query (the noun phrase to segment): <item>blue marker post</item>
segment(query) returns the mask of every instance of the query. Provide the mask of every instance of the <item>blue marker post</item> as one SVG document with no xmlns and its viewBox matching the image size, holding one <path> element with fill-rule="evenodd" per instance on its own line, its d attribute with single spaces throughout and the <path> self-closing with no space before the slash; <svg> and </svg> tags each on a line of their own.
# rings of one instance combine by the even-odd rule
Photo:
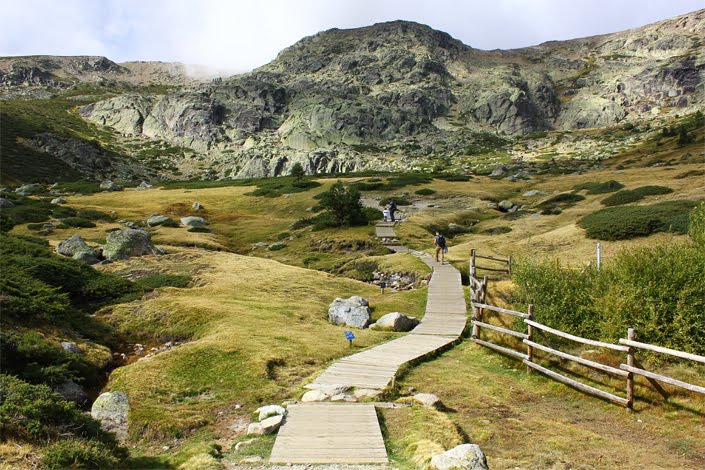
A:
<svg viewBox="0 0 705 470">
<path fill-rule="evenodd" d="M 355 337 L 352 331 L 346 331 L 344 334 L 346 338 L 349 342 L 349 346 L 352 347 L 353 345 L 353 341 L 355 338 Z"/>
</svg>

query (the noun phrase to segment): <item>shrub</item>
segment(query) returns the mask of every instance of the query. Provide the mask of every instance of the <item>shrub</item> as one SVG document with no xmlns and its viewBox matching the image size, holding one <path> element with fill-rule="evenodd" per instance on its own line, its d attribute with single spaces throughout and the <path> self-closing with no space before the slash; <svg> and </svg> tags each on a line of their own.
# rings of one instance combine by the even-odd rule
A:
<svg viewBox="0 0 705 470">
<path fill-rule="evenodd" d="M 368 222 L 372 222 L 383 219 L 383 215 L 382 211 L 379 210 L 374 208 L 368 207 L 364 207 L 363 210 L 363 214 L 366 219 Z"/>
<path fill-rule="evenodd" d="M 688 214 L 695 204 L 693 201 L 680 201 L 669 201 L 647 206 L 623 206 L 606 208 L 585 216 L 578 222 L 579 226 L 586 230 L 587 238 L 612 241 L 645 236 L 658 232 L 670 231 L 681 234 L 688 233 Z"/>
<path fill-rule="evenodd" d="M 90 220 L 100 220 L 109 221 L 114 218 L 109 214 L 98 210 L 88 209 L 80 209 L 75 213 L 78 217 Z"/>
<path fill-rule="evenodd" d="M 498 235 L 508 233 L 512 231 L 512 229 L 508 226 L 500 226 L 491 228 L 481 231 L 480 233 L 484 235 Z"/>
<path fill-rule="evenodd" d="M 643 199 L 648 196 L 655 195 L 661 195 L 673 192 L 671 188 L 660 186 L 646 186 L 628 190 L 622 190 L 602 200 L 601 203 L 606 206 L 614 206 L 632 203 Z"/>
<path fill-rule="evenodd" d="M 598 182 L 589 182 L 576 185 L 573 189 L 576 191 L 587 190 L 587 194 L 593 195 L 598 194 L 602 194 L 616 191 L 623 188 L 624 185 L 614 180 L 609 181 L 600 183 Z"/>
<path fill-rule="evenodd" d="M 203 226 L 195 226 L 193 227 L 192 227 L 187 230 L 188 232 L 197 233 L 210 233 L 212 232 L 210 228 Z"/>
<path fill-rule="evenodd" d="M 61 219 L 61 223 L 67 227 L 84 228 L 89 228 L 96 227 L 96 224 L 89 220 L 79 217 L 70 217 Z"/>
<path fill-rule="evenodd" d="M 688 233 L 691 239 L 699 246 L 705 249 L 705 201 L 701 201 L 697 206 L 693 208 L 689 216 L 689 226 Z"/>
<path fill-rule="evenodd" d="M 34 231 L 38 231 L 42 229 L 44 227 L 45 223 L 29 223 L 31 224 L 27 224 L 27 229 Z"/>
<path fill-rule="evenodd" d="M 308 256 L 302 260 L 303 265 L 307 267 L 319 261 L 320 259 L 319 257 L 315 256 Z"/>
<path fill-rule="evenodd" d="M 29 319 L 38 318 L 53 321 L 63 316 L 69 311 L 70 303 L 67 295 L 60 292 L 58 288 L 51 287 L 44 283 L 35 279 L 23 272 L 15 266 L 3 265 L 3 274 L 0 278 L 0 308 L 4 316 L 8 316 L 20 319 Z"/>
<path fill-rule="evenodd" d="M 88 441 L 76 439 L 69 439 L 55 442 L 45 448 L 42 463 L 42 468 L 53 470 L 59 470 L 68 468 L 75 469 L 113 469 L 124 468 L 123 461 L 124 457 L 124 452 L 116 452 L 116 449 L 101 442 L 93 440 Z"/>
<path fill-rule="evenodd" d="M 52 209 L 52 213 L 53 217 L 61 219 L 62 218 L 72 217 L 77 216 L 77 211 L 70 207 L 57 205 Z"/>
<path fill-rule="evenodd" d="M 383 198 L 379 203 L 380 206 L 388 206 L 393 200 L 397 206 L 407 206 L 412 204 L 411 200 L 405 195 L 394 195 L 396 196 L 391 196 Z"/>
<path fill-rule="evenodd" d="M 181 226 L 180 223 L 172 219 L 170 219 L 160 224 L 160 226 L 164 227 L 173 228 L 178 228 Z"/>
<path fill-rule="evenodd" d="M 268 248 L 269 251 L 278 251 L 283 249 L 287 247 L 288 246 L 284 243 L 278 242 L 277 243 L 271 244 Z"/>
<path fill-rule="evenodd" d="M 313 225 L 315 221 L 314 218 L 309 217 L 307 218 L 298 219 L 290 225 L 290 229 L 293 230 L 299 230 L 308 226 L 309 226 Z"/>
<path fill-rule="evenodd" d="M 317 217 L 320 221 L 335 227 L 343 227 L 363 224 L 367 222 L 360 199 L 360 194 L 358 190 L 354 188 L 346 188 L 341 181 L 337 181 L 321 198 L 321 204 L 326 210 L 324 217 Z"/>
<path fill-rule="evenodd" d="M 555 206 L 561 206 L 566 207 L 574 204 L 585 199 L 585 197 L 581 195 L 572 193 L 563 193 L 552 197 L 542 202 L 537 206 L 540 208 L 547 208 Z"/>
<path fill-rule="evenodd" d="M 416 191 L 415 190 L 415 194 L 423 196 L 428 196 L 436 193 L 436 191 L 432 189 L 428 188 L 423 188 Z"/>
<path fill-rule="evenodd" d="M 299 181 L 303 179 L 305 175 L 305 171 L 302 165 L 303 164 L 296 162 L 292 167 L 290 172 L 290 176 L 291 176 L 296 180 L 294 181 Z"/>
<path fill-rule="evenodd" d="M 456 174 L 454 175 L 449 175 L 441 176 L 438 178 L 451 182 L 466 182 L 473 178 L 471 175 L 466 175 Z"/>
<path fill-rule="evenodd" d="M 562 213 L 562 209 L 560 207 L 556 206 L 547 206 L 541 211 L 541 215 L 557 215 Z"/>
</svg>

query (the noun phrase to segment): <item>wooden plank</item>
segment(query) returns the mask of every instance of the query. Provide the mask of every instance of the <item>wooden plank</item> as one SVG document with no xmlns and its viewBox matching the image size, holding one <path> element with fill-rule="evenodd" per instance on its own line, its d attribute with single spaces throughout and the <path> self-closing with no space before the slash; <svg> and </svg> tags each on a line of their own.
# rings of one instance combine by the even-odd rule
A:
<svg viewBox="0 0 705 470">
<path fill-rule="evenodd" d="M 635 367 L 631 367 L 626 364 L 621 364 L 620 368 L 629 372 L 676 386 L 683 388 L 687 390 L 703 394 L 705 394 L 705 387 L 695 385 L 662 375 L 651 372 Z"/>
<path fill-rule="evenodd" d="M 580 337 L 554 329 L 540 323 L 531 320 L 525 319 L 525 323 L 542 330 L 567 339 L 584 344 L 611 349 L 624 352 L 628 352 L 629 348 L 624 346 L 592 340 Z"/>
<path fill-rule="evenodd" d="M 478 258 L 490 260 L 507 263 L 509 262 L 509 259 L 498 258 L 490 256 L 482 255 L 475 254 L 475 257 Z"/>
<path fill-rule="evenodd" d="M 528 360 L 524 360 L 523 363 L 528 366 L 558 381 L 573 387 L 579 390 L 602 398 L 623 406 L 627 406 L 627 399 L 617 396 L 602 390 L 582 383 L 557 373 Z"/>
<path fill-rule="evenodd" d="M 478 321 L 473 321 L 473 323 L 483 328 L 485 328 L 505 334 L 524 339 L 529 337 L 524 333 L 512 330 L 498 326 Z"/>
<path fill-rule="evenodd" d="M 509 270 L 505 268 L 504 269 L 492 268 L 485 267 L 481 266 L 476 266 L 476 269 L 479 270 L 483 270 L 495 272 L 501 272 L 509 274 Z"/>
<path fill-rule="evenodd" d="M 577 363 L 623 377 L 627 377 L 628 373 L 626 371 L 603 364 L 576 356 L 560 351 L 551 348 L 526 339 L 523 342 L 528 345 L 540 350 Z"/>
<path fill-rule="evenodd" d="M 503 353 L 523 360 L 529 358 L 526 354 L 518 352 L 514 350 L 500 346 L 494 344 L 477 338 L 472 338 L 473 341 L 479 344 L 498 351 Z"/>
<path fill-rule="evenodd" d="M 669 355 L 681 358 L 698 362 L 705 364 L 705 356 L 702 356 L 681 351 L 640 342 L 635 341 L 622 338 L 620 338 L 618 343 L 628 346 L 644 349 Z"/>
<path fill-rule="evenodd" d="M 481 308 L 501 313 L 503 313 L 527 319 L 529 314 L 525 313 L 511 310 L 494 306 L 488 304 L 473 302 L 473 306 L 477 308 Z"/>
</svg>

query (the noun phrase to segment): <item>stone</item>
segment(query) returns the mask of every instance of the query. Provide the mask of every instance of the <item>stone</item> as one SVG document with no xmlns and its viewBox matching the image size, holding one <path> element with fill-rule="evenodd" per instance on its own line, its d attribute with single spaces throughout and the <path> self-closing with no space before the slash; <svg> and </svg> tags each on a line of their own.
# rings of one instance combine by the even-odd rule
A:
<svg viewBox="0 0 705 470">
<path fill-rule="evenodd" d="M 255 414 L 258 414 L 258 420 L 261 421 L 269 417 L 277 415 L 286 415 L 287 410 L 281 406 L 277 405 L 266 405 L 268 406 L 259 407 L 256 411 L 255 409 Z"/>
<path fill-rule="evenodd" d="M 19 195 L 23 196 L 27 196 L 40 193 L 44 188 L 39 184 L 33 183 L 31 184 L 26 184 L 19 187 L 14 191 Z"/>
<path fill-rule="evenodd" d="M 443 470 L 459 469 L 464 470 L 488 470 L 487 462 L 485 457 L 479 446 L 475 444 L 462 444 L 451 449 L 441 454 L 434 455 L 431 459 L 430 465 L 430 469 Z"/>
<path fill-rule="evenodd" d="M 442 402 L 441 402 L 440 398 L 433 394 L 424 393 L 420 393 L 413 396 L 413 400 L 425 406 L 429 407 L 438 408 L 442 406 Z"/>
<path fill-rule="evenodd" d="M 64 204 L 67 202 L 64 198 L 58 197 L 53 199 L 52 199 L 50 203 L 53 204 Z"/>
<path fill-rule="evenodd" d="M 100 260 L 96 251 L 82 251 L 72 255 L 72 259 L 83 262 L 89 265 L 99 264 Z"/>
<path fill-rule="evenodd" d="M 82 252 L 93 253 L 97 256 L 97 251 L 90 247 L 85 241 L 79 234 L 76 234 L 63 241 L 58 244 L 56 250 L 59 254 L 72 257 L 78 253 Z"/>
<path fill-rule="evenodd" d="M 106 237 L 106 244 L 103 249 L 103 256 L 110 261 L 125 259 L 135 256 L 139 256 L 153 254 L 160 254 L 159 250 L 156 249 L 151 240 L 151 235 L 145 231 L 133 229 L 126 229 L 124 230 L 118 230 L 108 233 Z"/>
<path fill-rule="evenodd" d="M 502 176 L 508 172 L 508 168 L 503 165 L 499 165 L 495 167 L 495 168 L 489 176 L 494 177 L 498 177 Z"/>
<path fill-rule="evenodd" d="M 88 396 L 81 386 L 70 380 L 68 380 L 57 386 L 54 390 L 66 400 L 74 402 L 80 406 L 84 405 L 88 400 Z"/>
<path fill-rule="evenodd" d="M 373 398 L 377 398 L 381 396 L 384 391 L 381 390 L 359 388 L 354 390 L 353 395 L 356 399 Z"/>
<path fill-rule="evenodd" d="M 255 437 L 250 439 L 244 440 L 237 443 L 234 447 L 234 451 L 237 452 L 241 450 L 242 448 L 247 446 L 255 442 L 256 441 Z"/>
<path fill-rule="evenodd" d="M 65 341 L 60 343 L 60 344 L 64 351 L 69 352 L 75 354 L 81 354 L 81 350 L 80 349 L 76 344 L 72 342 Z"/>
<path fill-rule="evenodd" d="M 265 419 L 259 422 L 256 422 L 249 424 L 247 432 L 248 435 L 262 435 L 275 433 L 280 427 L 284 419 L 284 415 L 277 415 Z"/>
<path fill-rule="evenodd" d="M 350 297 L 350 300 L 357 303 L 362 306 L 369 306 L 369 304 L 368 300 L 360 296 L 355 295 Z"/>
<path fill-rule="evenodd" d="M 196 227 L 208 225 L 204 218 L 200 217 L 192 216 L 187 216 L 180 219 L 182 225 L 192 227 Z"/>
<path fill-rule="evenodd" d="M 203 206 L 198 202 L 194 202 L 192 205 L 192 209 L 198 211 L 202 210 L 203 208 Z"/>
<path fill-rule="evenodd" d="M 371 322 L 371 311 L 368 305 L 364 305 L 353 298 L 358 296 L 354 296 L 349 299 L 336 298 L 330 306 L 328 312 L 329 320 L 333 323 L 338 325 L 342 324 L 355 327 L 362 329 L 368 327 Z"/>
<path fill-rule="evenodd" d="M 263 457 L 259 456 L 250 456 L 252 457 L 247 457 L 243 459 L 241 459 L 239 463 L 250 464 L 259 463 L 263 461 Z"/>
<path fill-rule="evenodd" d="M 107 191 L 119 191 L 123 190 L 123 187 L 114 182 L 110 180 L 105 180 L 100 184 L 100 188 Z"/>
<path fill-rule="evenodd" d="M 170 218 L 166 216 L 158 214 L 152 214 L 147 220 L 147 225 L 151 227 L 162 225 L 168 222 L 172 222 L 174 221 Z"/>
<path fill-rule="evenodd" d="M 505 199 L 498 204 L 498 208 L 502 211 L 506 212 L 510 210 L 513 206 L 514 208 L 514 203 Z"/>
<path fill-rule="evenodd" d="M 0 198 L 0 208 L 10 208 L 15 206 L 16 205 L 9 200 L 10 199 L 4 198 Z"/>
<path fill-rule="evenodd" d="M 302 402 L 314 402 L 325 401 L 332 396 L 320 390 L 310 390 L 303 395 L 301 399 Z"/>
<path fill-rule="evenodd" d="M 416 327 L 419 323 L 419 320 L 415 317 L 408 316 L 399 312 L 391 312 L 379 318 L 373 326 L 374 329 L 395 331 L 400 332 L 404 332 L 409 331 Z"/>
<path fill-rule="evenodd" d="M 123 440 L 127 438 L 129 410 L 129 405 L 128 398 L 123 392 L 105 392 L 99 396 L 93 404 L 91 410 L 91 416 L 100 422 L 103 429 L 110 432 L 114 432 L 119 439 Z"/>
<path fill-rule="evenodd" d="M 531 190 L 522 194 L 523 197 L 531 197 L 545 195 L 546 193 L 542 191 L 538 190 Z"/>
<path fill-rule="evenodd" d="M 142 181 L 136 188 L 136 189 L 141 190 L 149 189 L 153 188 L 153 185 L 145 181 Z"/>
</svg>

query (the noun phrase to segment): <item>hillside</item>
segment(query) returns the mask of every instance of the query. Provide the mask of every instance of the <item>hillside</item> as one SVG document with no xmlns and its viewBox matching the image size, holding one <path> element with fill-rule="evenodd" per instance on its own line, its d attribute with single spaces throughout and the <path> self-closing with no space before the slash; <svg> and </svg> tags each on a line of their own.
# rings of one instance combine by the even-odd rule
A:
<svg viewBox="0 0 705 470">
<path fill-rule="evenodd" d="M 349 30 L 328 30 L 303 39 L 280 53 L 274 61 L 249 73 L 207 82 L 187 81 L 183 66 L 157 63 L 116 64 L 105 58 L 59 58 L 53 57 L 1 58 L 0 79 L 6 96 L 67 90 L 77 102 L 66 110 L 102 128 L 107 125 L 111 135 L 98 141 L 123 156 L 141 156 L 144 175 L 173 178 L 240 178 L 282 175 L 296 162 L 302 163 L 307 173 L 341 173 L 366 170 L 428 169 L 438 166 L 469 171 L 489 155 L 533 158 L 556 140 L 582 140 L 582 130 L 605 129 L 628 123 L 647 123 L 655 128 L 703 107 L 705 9 L 629 31 L 576 40 L 551 42 L 528 48 L 505 51 L 482 51 L 463 44 L 445 33 L 417 23 L 398 21 Z M 598 151 L 599 136 L 595 145 L 581 150 L 579 144 L 571 145 L 565 156 L 594 159 L 621 152 L 620 144 Z M 32 147 L 51 156 L 57 151 L 40 144 Z M 623 145 L 631 148 L 647 135 L 637 135 Z M 83 94 L 70 91 L 75 83 L 84 88 Z M 548 133 L 551 141 L 533 140 Z"/>
</svg>

